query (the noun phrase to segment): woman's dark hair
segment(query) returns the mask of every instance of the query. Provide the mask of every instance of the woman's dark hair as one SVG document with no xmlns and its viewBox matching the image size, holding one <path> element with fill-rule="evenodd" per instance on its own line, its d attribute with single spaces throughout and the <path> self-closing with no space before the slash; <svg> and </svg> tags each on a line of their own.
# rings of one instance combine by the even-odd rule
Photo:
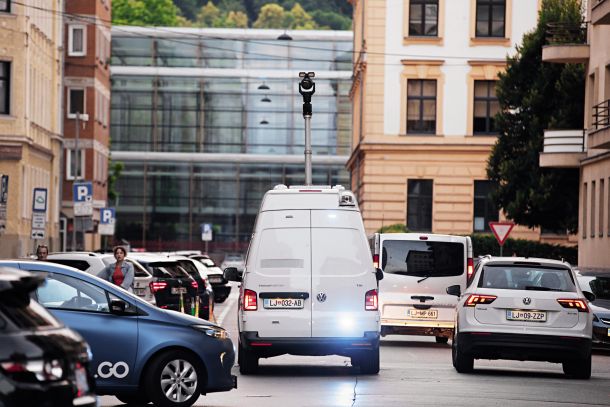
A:
<svg viewBox="0 0 610 407">
<path fill-rule="evenodd" d="M 125 247 L 121 246 L 117 246 L 113 248 L 113 252 L 116 256 L 117 251 L 119 250 L 123 251 L 123 254 L 126 255 L 127 253 L 127 251 Z"/>
</svg>

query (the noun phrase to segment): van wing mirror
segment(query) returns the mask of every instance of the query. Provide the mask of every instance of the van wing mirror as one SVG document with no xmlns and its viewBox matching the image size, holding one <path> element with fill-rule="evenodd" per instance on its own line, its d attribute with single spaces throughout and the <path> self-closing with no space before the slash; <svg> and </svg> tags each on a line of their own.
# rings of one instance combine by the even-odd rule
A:
<svg viewBox="0 0 610 407">
<path fill-rule="evenodd" d="M 450 295 L 454 295 L 458 297 L 462 296 L 461 295 L 461 289 L 460 285 L 454 285 L 447 287 L 446 292 Z"/>
<path fill-rule="evenodd" d="M 583 293 L 586 299 L 590 302 L 591 302 L 595 301 L 596 297 L 592 292 L 588 291 L 583 291 Z"/>
<path fill-rule="evenodd" d="M 226 279 L 224 280 L 240 282 L 242 281 L 242 273 L 239 272 L 236 267 L 229 267 L 225 269 L 224 268 L 223 277 Z"/>
<path fill-rule="evenodd" d="M 376 278 L 378 282 L 384 278 L 384 274 L 382 270 L 380 268 L 376 268 Z"/>
</svg>

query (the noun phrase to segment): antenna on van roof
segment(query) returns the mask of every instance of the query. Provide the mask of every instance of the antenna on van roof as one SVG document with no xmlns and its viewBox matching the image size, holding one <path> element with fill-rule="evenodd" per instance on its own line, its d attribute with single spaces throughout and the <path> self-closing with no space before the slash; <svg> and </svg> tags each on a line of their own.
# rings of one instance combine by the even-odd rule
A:
<svg viewBox="0 0 610 407">
<path fill-rule="evenodd" d="M 312 79 L 316 76 L 314 72 L 299 72 L 299 77 L 303 79 L 299 83 L 299 92 L 303 98 L 303 115 L 305 122 L 305 185 L 309 186 L 312 185 L 312 161 L 311 138 L 311 123 L 312 111 L 311 98 L 315 91 L 315 84 Z"/>
</svg>

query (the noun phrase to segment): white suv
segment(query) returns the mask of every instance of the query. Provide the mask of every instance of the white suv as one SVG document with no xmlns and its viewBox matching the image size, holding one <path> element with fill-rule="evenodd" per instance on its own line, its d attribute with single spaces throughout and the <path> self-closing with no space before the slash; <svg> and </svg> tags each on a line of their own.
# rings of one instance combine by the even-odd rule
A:
<svg viewBox="0 0 610 407">
<path fill-rule="evenodd" d="M 562 364 L 565 373 L 576 378 L 589 379 L 591 374 L 592 318 L 588 302 L 594 299 L 593 293 L 581 291 L 576 281 L 575 275 L 569 264 L 555 260 L 511 257 L 499 258 L 483 257 L 477 266 L 473 280 L 462 294 L 458 285 L 447 287 L 447 293 L 460 296 L 456 316 L 456 328 L 452 345 L 453 364 L 458 373 L 472 372 L 474 359 L 503 359 L 545 361 Z"/>
</svg>

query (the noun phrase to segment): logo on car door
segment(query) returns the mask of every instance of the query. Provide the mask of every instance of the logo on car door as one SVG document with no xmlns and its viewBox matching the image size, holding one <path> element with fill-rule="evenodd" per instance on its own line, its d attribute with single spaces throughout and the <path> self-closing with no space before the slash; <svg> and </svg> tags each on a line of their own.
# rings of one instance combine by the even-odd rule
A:
<svg viewBox="0 0 610 407">
<path fill-rule="evenodd" d="M 318 293 L 316 297 L 319 302 L 325 302 L 327 297 L 325 293 Z"/>
</svg>

